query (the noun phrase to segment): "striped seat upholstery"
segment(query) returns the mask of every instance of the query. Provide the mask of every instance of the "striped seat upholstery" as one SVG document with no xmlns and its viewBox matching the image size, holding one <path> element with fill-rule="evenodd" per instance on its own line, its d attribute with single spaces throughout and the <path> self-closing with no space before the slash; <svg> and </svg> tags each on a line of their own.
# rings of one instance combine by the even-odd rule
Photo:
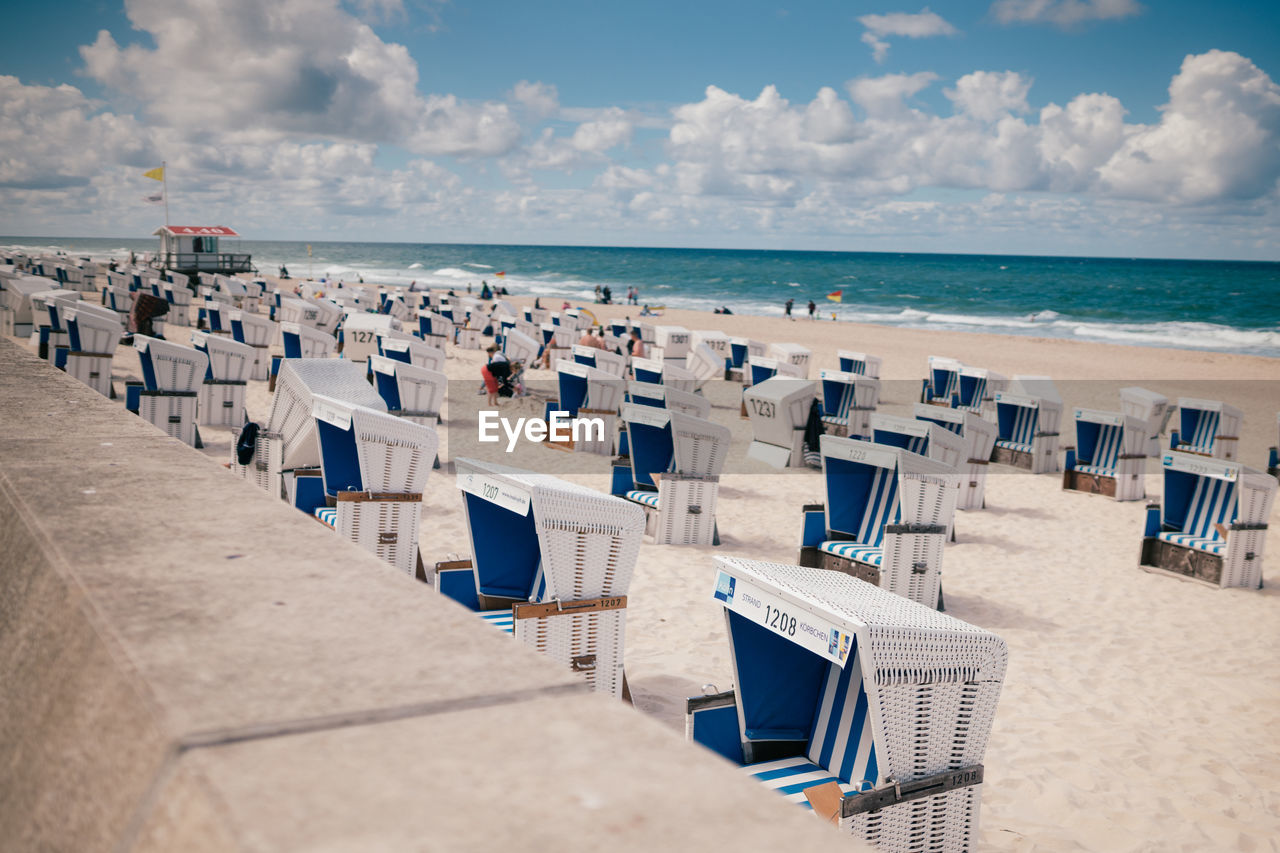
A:
<svg viewBox="0 0 1280 853">
<path fill-rule="evenodd" d="M 483 611 L 478 614 L 483 621 L 509 634 L 514 634 L 514 617 L 511 610 L 498 610 L 496 611 Z"/>
<path fill-rule="evenodd" d="M 1159 539 L 1178 545 L 1207 553 L 1218 555 L 1223 554 L 1226 544 L 1226 540 L 1215 537 L 1198 537 L 1173 531 L 1166 531 L 1158 534 Z"/>
<path fill-rule="evenodd" d="M 336 508 L 322 507 L 318 507 L 314 512 L 316 518 L 331 528 L 336 528 L 338 511 Z"/>
<path fill-rule="evenodd" d="M 829 553 L 839 557 L 878 566 L 882 565 L 883 551 L 881 547 L 870 547 L 856 542 L 827 540 L 821 543 L 818 549 L 822 552 Z"/>
<path fill-rule="evenodd" d="M 1220 412 L 1209 410 L 1200 410 L 1194 430 L 1190 435 L 1182 435 L 1181 449 L 1189 449 L 1194 452 L 1207 454 L 1212 452 L 1214 445 L 1220 418 Z"/>
<path fill-rule="evenodd" d="M 1113 473 L 1117 466 L 1122 444 L 1123 427 L 1119 425 L 1100 425 L 1096 444 L 1090 461 L 1093 468 L 1105 469 L 1096 473 Z"/>
<path fill-rule="evenodd" d="M 1029 453 L 1033 452 L 1033 448 L 1031 444 L 1008 440 L 997 440 L 994 444 L 998 447 L 1002 447 Z"/>
<path fill-rule="evenodd" d="M 1185 519 L 1180 530 L 1163 531 L 1157 536 L 1161 540 L 1207 553 L 1220 555 L 1224 553 L 1226 542 L 1217 530 L 1214 524 L 1228 524 L 1234 520 L 1237 504 L 1235 483 L 1217 478 L 1200 476 L 1197 481 L 1188 504 Z"/>
<path fill-rule="evenodd" d="M 780 793 L 789 801 L 808 809 L 813 808 L 803 794 L 805 789 L 835 781 L 846 794 L 857 790 L 852 786 L 842 782 L 828 771 L 811 762 L 804 757 L 793 757 L 769 762 L 749 765 L 742 769 L 767 787 Z"/>
<path fill-rule="evenodd" d="M 859 790 L 876 785 L 878 770 L 868 699 L 862 680 L 862 670 L 859 653 L 855 650 L 843 669 L 833 663 L 829 665 L 820 695 L 809 743 L 808 759 Z"/>
<path fill-rule="evenodd" d="M 958 387 L 959 375 L 957 371 L 950 369 L 931 369 L 930 386 L 930 401 L 941 401 L 949 404 L 953 395 L 957 393 Z"/>
<path fill-rule="evenodd" d="M 1081 473 L 1103 476 L 1115 477 L 1115 466 L 1109 467 L 1085 464 L 1077 464 L 1074 470 Z"/>
<path fill-rule="evenodd" d="M 629 490 L 624 495 L 625 498 L 634 502 L 656 509 L 659 507 L 659 493 L 641 490 Z"/>
<path fill-rule="evenodd" d="M 985 376 L 970 377 L 963 375 L 959 377 L 957 392 L 958 399 L 956 408 L 976 414 L 980 414 L 986 392 L 988 380 Z M 960 424 L 954 424 L 955 431 L 959 431 Z"/>
<path fill-rule="evenodd" d="M 849 420 L 847 416 L 843 417 L 834 415 L 821 415 L 821 421 L 825 424 L 847 427 Z"/>
<path fill-rule="evenodd" d="M 1009 448 L 1026 452 L 1032 452 L 1032 445 L 1036 433 L 1038 418 L 1038 408 L 1027 406 L 1016 405 L 1012 407 L 1016 413 L 1013 419 L 1009 435 L 1001 435 L 996 442 L 997 446 Z M 1002 432 L 1005 425 L 1004 418 L 1000 418 Z"/>
<path fill-rule="evenodd" d="M 845 358 L 839 358 L 840 371 L 862 375 L 866 375 L 866 361 L 857 359 Z"/>
</svg>

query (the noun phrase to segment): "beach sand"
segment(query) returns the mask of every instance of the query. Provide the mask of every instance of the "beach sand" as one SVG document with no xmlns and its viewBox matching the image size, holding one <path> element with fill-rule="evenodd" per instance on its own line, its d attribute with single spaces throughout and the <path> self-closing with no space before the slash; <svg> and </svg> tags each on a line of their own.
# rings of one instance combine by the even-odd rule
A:
<svg viewBox="0 0 1280 853">
<path fill-rule="evenodd" d="M 987 753 L 981 832 L 984 849 L 1001 851 L 1275 850 L 1280 834 L 1280 678 L 1274 652 L 1280 636 L 1280 584 L 1271 581 L 1262 591 L 1222 590 L 1137 569 L 1145 505 L 1061 490 L 1061 474 L 1033 476 L 992 465 L 984 511 L 956 513 L 957 542 L 946 547 L 942 575 L 949 614 L 1002 635 L 1009 647 L 1009 667 Z M 1117 388 L 1135 383 L 1165 393 L 1225 400 L 1245 410 L 1239 461 L 1265 469 L 1267 447 L 1276 442 L 1280 361 L 1256 357 L 980 334 L 917 331 L 824 321 L 672 311 L 651 321 L 805 345 L 813 350 L 811 373 L 836 366 L 837 348 L 866 351 L 883 357 L 883 411 L 908 415 L 931 354 L 1003 372 L 1054 376 L 1064 400 L 1063 445 L 1073 444 L 1072 405 L 1118 410 Z M 734 448 L 719 493 L 720 548 L 643 545 L 630 593 L 625 665 L 636 706 L 683 737 L 683 703 L 709 683 L 726 690 L 732 681 L 722 610 L 711 600 L 714 554 L 795 562 L 803 504 L 824 499 L 818 471 L 779 472 L 741 460 L 751 429 L 738 415 L 738 387 L 717 382 L 713 418 L 734 429 Z M 445 468 L 431 475 L 424 498 L 421 546 L 427 566 L 467 547 L 461 503 L 448 472 L 451 457 L 493 451 L 476 444 L 474 418 L 483 352 L 449 348 L 450 404 L 441 442 Z M 608 459 L 536 447 L 528 450 L 539 467 L 600 490 L 608 488 Z M 205 453 L 220 463 L 230 458 L 230 431 L 205 427 Z M 1280 575 L 1280 509 L 1269 520 L 1267 578 Z M 264 383 L 250 383 L 247 406 L 252 419 L 265 420 L 271 403 Z M 139 374 L 134 351 L 121 346 L 115 361 L 116 387 Z M 539 400 L 503 401 L 504 415 L 542 414 Z M 601 320 L 639 315 L 635 306 L 589 306 Z M 1151 463 L 1148 497 L 1158 498 L 1162 480 Z M 185 343 L 185 332 L 170 325 L 170 338 Z"/>
</svg>

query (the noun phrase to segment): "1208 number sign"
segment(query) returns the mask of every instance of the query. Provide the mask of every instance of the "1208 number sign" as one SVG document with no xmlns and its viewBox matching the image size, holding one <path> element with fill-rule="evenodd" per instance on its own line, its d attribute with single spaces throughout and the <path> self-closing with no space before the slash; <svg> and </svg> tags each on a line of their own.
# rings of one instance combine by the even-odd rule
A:
<svg viewBox="0 0 1280 853">
<path fill-rule="evenodd" d="M 789 616 L 784 612 L 770 606 L 766 605 L 766 613 L 765 624 L 770 627 L 775 629 L 781 633 L 785 633 L 789 636 L 795 636 L 797 619 L 793 616 Z"/>
</svg>

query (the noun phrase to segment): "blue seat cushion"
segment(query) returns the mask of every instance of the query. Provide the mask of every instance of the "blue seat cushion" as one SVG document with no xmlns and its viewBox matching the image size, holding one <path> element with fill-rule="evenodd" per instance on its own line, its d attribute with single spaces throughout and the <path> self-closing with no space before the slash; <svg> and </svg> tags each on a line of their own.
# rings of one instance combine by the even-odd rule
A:
<svg viewBox="0 0 1280 853">
<path fill-rule="evenodd" d="M 1165 531 L 1158 534 L 1160 540 L 1214 555 L 1222 555 L 1225 551 L 1226 541 L 1218 537 L 1202 537 L 1175 531 Z"/>
<path fill-rule="evenodd" d="M 839 557 L 877 566 L 882 565 L 883 553 L 882 547 L 874 547 L 851 541 L 828 540 L 821 543 L 818 549 L 822 552 L 829 553 Z"/>
<path fill-rule="evenodd" d="M 623 496 L 627 499 L 655 509 L 659 508 L 659 493 L 641 490 L 632 490 L 626 492 Z"/>
<path fill-rule="evenodd" d="M 999 447 L 1016 450 L 1028 453 L 1034 452 L 1031 444 L 1008 440 L 998 440 L 994 443 Z"/>
<path fill-rule="evenodd" d="M 321 507 L 317 507 L 314 512 L 316 518 L 328 526 L 336 529 L 336 525 L 338 512 L 337 508 Z"/>
<path fill-rule="evenodd" d="M 808 810 L 812 808 L 803 793 L 807 788 L 835 781 L 846 794 L 857 790 L 854 786 L 841 782 L 827 770 L 809 761 L 806 757 L 801 756 L 745 766 L 742 770 L 769 788 L 785 796 L 788 801 L 801 805 Z"/>
<path fill-rule="evenodd" d="M 511 610 L 498 610 L 496 611 L 483 611 L 478 614 L 482 620 L 496 628 L 510 634 L 514 634 L 514 617 Z"/>
<path fill-rule="evenodd" d="M 849 421 L 848 417 L 844 417 L 832 415 L 821 415 L 821 420 L 824 424 L 828 424 L 836 426 L 843 426 L 847 427 Z"/>
<path fill-rule="evenodd" d="M 1081 473 L 1103 476 L 1115 477 L 1115 469 L 1111 467 L 1085 464 L 1077 464 L 1074 469 Z"/>
</svg>

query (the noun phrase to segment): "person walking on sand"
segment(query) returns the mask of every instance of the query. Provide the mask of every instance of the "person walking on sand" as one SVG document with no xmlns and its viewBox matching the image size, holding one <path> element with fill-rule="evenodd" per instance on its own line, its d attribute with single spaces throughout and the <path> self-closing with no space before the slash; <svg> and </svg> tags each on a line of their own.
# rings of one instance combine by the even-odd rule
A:
<svg viewBox="0 0 1280 853">
<path fill-rule="evenodd" d="M 811 299 L 808 303 L 808 311 L 809 317 L 811 321 L 816 319 L 815 313 L 816 309 L 816 303 Z"/>
<path fill-rule="evenodd" d="M 794 301 L 792 298 L 788 298 L 785 303 L 784 308 L 784 316 L 789 319 L 793 319 L 792 316 L 792 309 Z"/>
</svg>

